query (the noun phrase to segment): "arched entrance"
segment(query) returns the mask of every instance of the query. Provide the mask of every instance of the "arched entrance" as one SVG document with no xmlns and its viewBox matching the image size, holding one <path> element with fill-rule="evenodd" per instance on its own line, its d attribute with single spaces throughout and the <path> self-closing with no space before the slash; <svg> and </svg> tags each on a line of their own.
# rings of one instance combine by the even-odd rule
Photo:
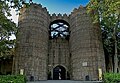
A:
<svg viewBox="0 0 120 83">
<path fill-rule="evenodd" d="M 58 65 L 60 66 L 56 66 L 53 70 L 53 80 L 66 80 L 66 69 L 62 66 Z"/>
</svg>

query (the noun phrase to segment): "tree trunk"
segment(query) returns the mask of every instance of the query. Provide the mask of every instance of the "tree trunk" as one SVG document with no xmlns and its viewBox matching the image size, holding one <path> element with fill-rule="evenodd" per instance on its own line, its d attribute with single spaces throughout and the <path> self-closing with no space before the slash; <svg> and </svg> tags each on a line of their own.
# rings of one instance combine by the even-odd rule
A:
<svg viewBox="0 0 120 83">
<path fill-rule="evenodd" d="M 113 61 L 111 60 L 113 60 L 111 56 L 109 56 L 109 67 L 108 65 L 109 70 L 107 71 L 112 72 L 113 72 Z"/>
<path fill-rule="evenodd" d="M 118 61 L 118 73 L 120 73 L 120 61 Z"/>
<path fill-rule="evenodd" d="M 114 34 L 114 39 L 115 49 L 114 62 L 114 73 L 117 73 L 118 67 L 118 58 L 117 54 L 118 54 L 117 50 L 117 46 L 116 33 L 116 26 L 114 29 L 114 33 L 113 36 Z"/>
</svg>

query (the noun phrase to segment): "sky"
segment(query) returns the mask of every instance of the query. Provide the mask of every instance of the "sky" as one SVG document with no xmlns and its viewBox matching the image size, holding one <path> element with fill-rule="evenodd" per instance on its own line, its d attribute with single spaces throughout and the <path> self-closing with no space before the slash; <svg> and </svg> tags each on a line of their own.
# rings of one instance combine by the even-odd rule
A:
<svg viewBox="0 0 120 83">
<path fill-rule="evenodd" d="M 46 7 L 50 14 L 56 13 L 57 15 L 59 13 L 64 14 L 65 13 L 70 14 L 73 10 L 74 8 L 78 8 L 80 5 L 85 6 L 88 4 L 89 0 L 31 0 L 34 2 L 32 3 L 37 3 L 43 5 L 41 6 Z M 18 23 L 18 15 L 16 15 L 15 10 L 11 9 L 12 18 L 11 16 L 10 19 L 12 19 L 17 25 Z M 11 36 L 12 39 L 16 39 L 15 38 L 14 34 L 13 36 Z M 25 0 L 27 1 L 29 0 Z"/>
<path fill-rule="evenodd" d="M 61 14 L 65 13 L 69 14 L 74 8 L 77 8 L 81 5 L 85 6 L 89 1 L 90 0 L 33 0 L 33 2 L 40 3 L 45 7 L 48 7 L 46 8 L 50 11 L 50 15 L 52 13 L 63 13 Z"/>
<path fill-rule="evenodd" d="M 59 13 L 64 14 L 65 13 L 70 14 L 74 8 L 77 8 L 81 5 L 86 6 L 87 3 L 88 5 L 89 0 L 31 0 L 35 3 L 41 4 L 43 7 L 46 7 L 50 14 L 56 13 L 57 15 Z M 11 13 L 12 13 L 12 17 L 11 17 L 15 23 L 18 23 L 18 16 L 16 16 L 15 12 L 12 8 Z M 30 0 L 26 0 L 27 2 Z"/>
</svg>

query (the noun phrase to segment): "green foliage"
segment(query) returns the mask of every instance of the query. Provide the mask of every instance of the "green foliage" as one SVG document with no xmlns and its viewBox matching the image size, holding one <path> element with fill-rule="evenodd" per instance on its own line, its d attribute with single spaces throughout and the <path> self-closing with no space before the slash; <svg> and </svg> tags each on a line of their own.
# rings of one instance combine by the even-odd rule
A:
<svg viewBox="0 0 120 83">
<path fill-rule="evenodd" d="M 114 24 L 115 21 L 118 20 L 118 17 L 120 13 L 120 9 L 119 4 L 120 6 L 120 1 L 118 0 L 90 0 L 90 2 L 87 7 L 88 13 L 90 13 L 92 15 L 94 22 L 99 22 L 101 20 L 105 20 L 105 22 L 110 22 L 108 18 L 112 19 L 110 18 L 113 17 L 112 20 L 113 20 L 112 23 Z"/>
<path fill-rule="evenodd" d="M 110 41 L 111 39 L 114 40 L 114 28 L 116 28 L 116 34 L 115 32 L 116 37 L 117 35 L 120 31 L 120 23 L 119 25 L 120 19 L 120 0 L 90 0 L 90 2 L 87 7 L 88 13 L 90 13 L 91 16 L 94 22 L 94 23 L 99 22 L 100 24 L 100 26 L 104 33 L 103 34 L 104 40 L 105 38 L 104 42 L 105 44 L 103 45 L 108 45 L 108 44 L 110 45 L 114 43 Z"/>
<path fill-rule="evenodd" d="M 117 35 L 120 33 L 120 0 L 90 0 L 90 2 L 87 7 L 88 12 L 91 16 L 93 21 L 93 23 L 99 23 L 100 25 L 100 27 L 102 30 L 103 45 L 105 50 L 105 53 L 108 57 L 108 55 L 110 56 L 114 56 L 114 64 L 117 64 L 113 67 L 116 67 L 114 71 L 117 72 L 118 62 L 116 57 L 118 57 L 118 53 L 120 50 L 120 36 Z"/>
<path fill-rule="evenodd" d="M 104 76 L 104 83 L 119 83 L 120 81 L 120 74 L 116 73 L 105 73 Z"/>
<path fill-rule="evenodd" d="M 13 21 L 12 23 L 12 20 L 7 18 L 7 17 L 11 16 L 10 9 L 11 11 L 11 8 L 16 10 L 16 13 L 20 14 L 19 13 L 20 8 L 22 8 L 24 3 L 25 4 L 28 6 L 29 4 L 26 3 L 25 0 L 0 0 L 0 58 L 4 58 L 2 57 L 6 58 L 5 57 L 10 55 L 14 55 L 14 51 L 15 43 L 16 39 L 12 40 L 9 39 L 10 36 L 14 34 L 16 37 L 17 29 L 16 25 Z"/>
<path fill-rule="evenodd" d="M 18 10 L 23 6 L 21 5 L 25 4 L 25 0 L 0 0 L 0 58 L 7 57 L 5 56 L 13 55 L 13 53 L 14 49 L 13 49 L 15 44 L 15 40 L 10 40 L 9 37 L 14 34 L 15 35 L 16 35 L 17 29 L 16 24 L 13 22 L 11 21 L 13 20 L 6 18 L 12 15 L 10 13 L 11 8 L 15 9 L 18 11 L 15 13 L 19 13 Z"/>
<path fill-rule="evenodd" d="M 26 83 L 25 76 L 19 75 L 1 75 L 0 78 L 0 83 Z"/>
<path fill-rule="evenodd" d="M 0 22 L 0 57 L 2 57 L 2 56 L 11 54 L 11 51 L 10 51 L 13 46 L 14 46 L 15 42 L 15 40 L 9 40 L 9 38 L 11 35 L 16 33 L 17 32 L 17 28 L 15 24 L 16 23 L 11 22 L 11 20 L 7 19 L 7 18 L 4 14 L 0 13 L 0 19 L 1 17 Z"/>
</svg>

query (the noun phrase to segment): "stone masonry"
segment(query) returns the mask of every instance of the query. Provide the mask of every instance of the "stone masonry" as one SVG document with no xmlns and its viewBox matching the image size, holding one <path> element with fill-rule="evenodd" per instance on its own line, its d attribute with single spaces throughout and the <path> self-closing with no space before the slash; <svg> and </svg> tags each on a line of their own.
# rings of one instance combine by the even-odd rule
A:
<svg viewBox="0 0 120 83">
<path fill-rule="evenodd" d="M 39 4 L 32 3 L 27 9 L 25 6 L 21 9 L 21 13 L 19 17 L 19 28 L 18 32 L 16 50 L 16 54 L 14 58 L 13 73 L 16 74 L 22 73 L 27 76 L 28 81 L 29 80 L 33 79 L 34 80 L 47 80 L 48 78 L 53 79 L 54 75 L 55 75 L 53 70 L 58 66 L 62 66 L 63 69 L 64 67 L 65 73 L 65 79 L 76 80 L 87 80 L 85 79 L 92 80 L 98 80 L 98 69 L 100 68 L 104 73 L 105 71 L 105 66 L 103 46 L 101 41 L 101 34 L 100 30 L 99 25 L 95 24 L 93 24 L 89 14 L 86 13 L 86 7 L 81 6 L 77 9 L 76 7 L 70 15 L 64 14 L 63 15 L 59 14 L 58 15 L 54 14 L 50 15 L 46 8 L 44 8 Z M 49 31 L 51 23 L 55 21 L 62 21 L 60 20 L 64 21 L 69 24 L 69 39 L 66 39 L 61 37 L 53 38 L 51 40 L 50 36 Z"/>
</svg>

